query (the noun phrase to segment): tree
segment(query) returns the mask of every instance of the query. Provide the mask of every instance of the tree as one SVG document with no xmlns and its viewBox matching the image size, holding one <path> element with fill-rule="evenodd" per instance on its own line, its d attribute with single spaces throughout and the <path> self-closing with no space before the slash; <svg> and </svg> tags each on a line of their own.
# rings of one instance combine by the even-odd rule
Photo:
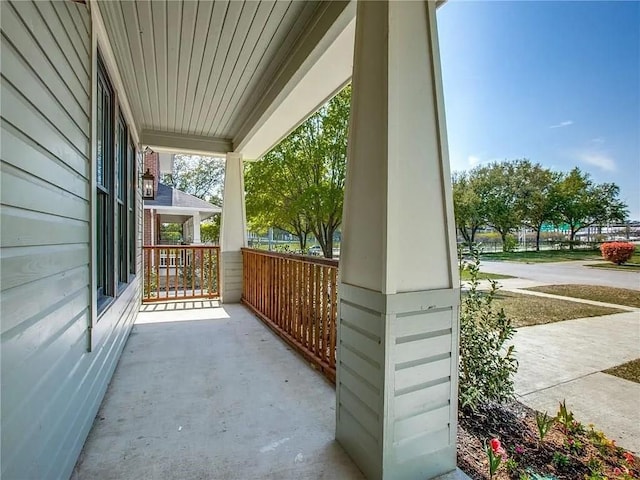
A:
<svg viewBox="0 0 640 480">
<path fill-rule="evenodd" d="M 201 241 L 204 243 L 209 243 L 216 244 L 219 242 L 220 230 L 220 225 L 221 215 L 217 214 L 212 217 L 212 218 L 201 223 L 200 228 Z"/>
<path fill-rule="evenodd" d="M 475 191 L 479 198 L 481 212 L 483 212 L 486 222 L 500 234 L 503 245 L 503 250 L 507 251 L 507 236 L 522 223 L 522 217 L 518 207 L 519 192 L 524 180 L 516 175 L 517 166 L 519 161 L 513 162 L 495 162 L 489 165 L 477 167 L 470 172 Z"/>
<path fill-rule="evenodd" d="M 303 190 L 302 180 L 299 176 L 296 154 L 291 143 L 285 139 L 260 161 L 245 165 L 246 212 L 250 229 L 254 231 L 266 231 L 273 226 L 298 237 L 301 252 L 306 250 L 307 238 L 311 231 L 305 216 L 300 210 L 299 200 Z"/>
<path fill-rule="evenodd" d="M 217 206 L 222 206 L 222 189 L 224 177 L 224 160 L 219 158 L 195 155 L 184 155 L 178 154 L 174 156 L 172 173 L 163 175 L 161 182 L 186 193 L 193 195 Z"/>
<path fill-rule="evenodd" d="M 570 249 L 573 249 L 575 238 L 577 232 L 592 225 L 606 223 L 610 221 L 624 221 L 628 213 L 626 204 L 619 199 L 619 187 L 612 183 L 594 184 L 588 173 L 582 171 L 576 167 L 568 174 L 564 175 L 558 185 L 557 202 L 558 219 L 569 226 L 570 232 Z"/>
<path fill-rule="evenodd" d="M 313 233 L 327 258 L 332 258 L 334 234 L 342 222 L 342 214 L 346 160 L 346 151 L 351 87 L 343 90 L 295 130 L 260 161 L 247 167 L 245 180 L 247 212 L 251 225 L 263 229 L 273 226 L 298 236 L 302 250 L 306 250 L 306 239 L 309 233 Z"/>
<path fill-rule="evenodd" d="M 467 244 L 471 245 L 475 240 L 475 235 L 477 231 L 484 223 L 484 219 L 481 202 L 475 188 L 472 176 L 466 172 L 458 172 L 453 175 L 452 180 L 454 212 L 457 229 Z"/>
<path fill-rule="evenodd" d="M 542 166 L 538 163 L 534 164 L 528 160 L 523 160 L 516 163 L 514 173 L 517 177 L 520 188 L 517 196 L 516 207 L 524 225 L 536 231 L 536 251 L 540 250 L 540 236 L 543 224 L 557 219 L 557 211 L 556 207 L 557 197 L 557 191 L 560 175 Z"/>
</svg>

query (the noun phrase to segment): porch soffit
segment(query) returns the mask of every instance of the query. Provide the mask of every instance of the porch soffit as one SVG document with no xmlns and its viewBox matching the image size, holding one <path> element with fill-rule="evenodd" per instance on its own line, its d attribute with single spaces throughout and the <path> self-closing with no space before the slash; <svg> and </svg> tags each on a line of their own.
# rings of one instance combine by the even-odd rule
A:
<svg viewBox="0 0 640 480">
<path fill-rule="evenodd" d="M 142 143 L 151 144 L 143 137 L 149 137 L 161 146 L 192 141 L 202 145 L 194 150 L 227 149 L 254 107 L 278 78 L 308 30 L 313 29 L 328 7 L 321 1 L 264 1 L 240 2 L 235 1 L 137 0 L 133 1 L 97 1 L 131 105 L 134 116 L 143 134 Z"/>
</svg>

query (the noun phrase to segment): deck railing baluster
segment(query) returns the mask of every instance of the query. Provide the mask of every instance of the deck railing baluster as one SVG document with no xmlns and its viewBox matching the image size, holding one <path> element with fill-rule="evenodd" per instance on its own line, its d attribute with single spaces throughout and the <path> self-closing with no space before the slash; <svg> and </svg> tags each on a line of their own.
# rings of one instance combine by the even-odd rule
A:
<svg viewBox="0 0 640 480">
<path fill-rule="evenodd" d="M 280 253 L 244 248 L 242 252 L 243 258 L 243 289 L 242 302 L 246 305 L 273 330 L 295 349 L 320 369 L 331 381 L 335 381 L 335 357 L 337 314 L 337 279 L 338 261 L 307 256 Z"/>
</svg>

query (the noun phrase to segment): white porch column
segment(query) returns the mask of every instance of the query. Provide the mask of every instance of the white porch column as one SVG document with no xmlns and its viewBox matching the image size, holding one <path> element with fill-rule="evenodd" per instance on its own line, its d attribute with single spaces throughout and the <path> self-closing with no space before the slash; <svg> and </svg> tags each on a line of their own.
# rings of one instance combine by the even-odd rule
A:
<svg viewBox="0 0 640 480">
<path fill-rule="evenodd" d="M 434 2 L 391 2 L 358 2 L 357 11 L 352 103 L 340 267 L 336 437 L 369 479 L 427 479 L 456 469 L 457 388 L 459 284 L 456 262 L 455 236 Z"/>
<path fill-rule="evenodd" d="M 246 236 L 246 221 L 243 174 L 242 155 L 229 152 L 226 156 L 225 175 L 221 224 L 221 298 L 223 303 L 233 303 L 241 301 L 243 282 L 242 257 L 240 249 L 247 245 Z"/>
<path fill-rule="evenodd" d="M 193 224 L 193 238 L 192 243 L 195 244 L 200 244 L 201 242 L 200 229 L 200 220 L 201 222 L 200 214 L 199 212 L 195 212 L 192 216 L 191 220 Z"/>
</svg>

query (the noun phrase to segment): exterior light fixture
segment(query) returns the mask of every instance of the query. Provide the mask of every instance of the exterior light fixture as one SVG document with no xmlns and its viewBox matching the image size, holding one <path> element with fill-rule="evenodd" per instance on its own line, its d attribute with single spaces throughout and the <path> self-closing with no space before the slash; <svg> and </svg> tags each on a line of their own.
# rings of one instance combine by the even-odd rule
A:
<svg viewBox="0 0 640 480">
<path fill-rule="evenodd" d="M 155 191 L 155 179 L 154 175 L 150 173 L 148 167 L 146 171 L 142 176 L 142 195 L 143 199 L 154 200 L 156 192 Z"/>
</svg>

